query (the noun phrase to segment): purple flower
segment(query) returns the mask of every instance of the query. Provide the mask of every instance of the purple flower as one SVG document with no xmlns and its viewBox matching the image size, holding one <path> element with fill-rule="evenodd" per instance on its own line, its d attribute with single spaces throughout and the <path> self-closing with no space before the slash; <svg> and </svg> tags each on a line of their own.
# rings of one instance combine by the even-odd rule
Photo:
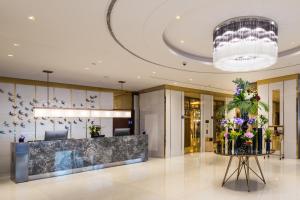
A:
<svg viewBox="0 0 300 200">
<path fill-rule="evenodd" d="M 234 123 L 240 126 L 243 124 L 244 120 L 241 118 L 234 118 Z"/>
<path fill-rule="evenodd" d="M 253 125 L 256 121 L 256 119 L 255 118 L 251 118 L 248 120 L 248 124 Z"/>
<path fill-rule="evenodd" d="M 228 121 L 229 120 L 223 119 L 221 121 L 221 126 L 223 126 L 227 125 Z"/>
<path fill-rule="evenodd" d="M 251 139 L 254 137 L 254 134 L 250 132 L 246 132 L 244 135 L 246 138 Z"/>
<path fill-rule="evenodd" d="M 229 138 L 229 134 L 230 133 L 226 132 L 225 131 L 224 136 L 227 140 Z"/>
<path fill-rule="evenodd" d="M 240 95 L 243 90 L 244 89 L 242 89 L 239 87 L 237 87 L 235 91 L 235 95 Z"/>
</svg>

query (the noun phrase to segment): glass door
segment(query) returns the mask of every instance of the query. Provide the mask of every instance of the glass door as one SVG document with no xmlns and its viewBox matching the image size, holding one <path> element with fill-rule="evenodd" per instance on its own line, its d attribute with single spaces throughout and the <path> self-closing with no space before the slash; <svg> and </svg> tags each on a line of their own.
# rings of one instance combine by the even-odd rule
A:
<svg viewBox="0 0 300 200">
<path fill-rule="evenodd" d="M 185 121 L 184 141 L 185 153 L 201 152 L 200 151 L 200 143 L 201 145 L 200 139 L 201 123 L 200 118 L 201 120 L 200 109 L 200 98 L 196 98 L 190 97 L 185 96 L 184 101 L 185 117 L 184 115 Z"/>
</svg>

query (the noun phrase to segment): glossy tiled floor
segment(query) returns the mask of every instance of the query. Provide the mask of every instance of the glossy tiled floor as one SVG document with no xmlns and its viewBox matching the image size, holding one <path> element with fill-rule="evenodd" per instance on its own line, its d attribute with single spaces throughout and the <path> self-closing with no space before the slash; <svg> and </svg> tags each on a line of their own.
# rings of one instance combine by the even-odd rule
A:
<svg viewBox="0 0 300 200">
<path fill-rule="evenodd" d="M 0 199 L 3 200 L 104 200 L 123 200 L 127 199 L 134 200 L 157 200 L 164 199 L 177 200 L 182 199 L 187 200 L 191 199 L 204 200 L 226 199 L 231 200 L 252 200 L 256 199 L 269 200 L 275 200 L 284 199 L 293 200 L 300 199 L 300 160 L 289 160 L 279 161 L 276 157 L 265 160 L 261 160 L 262 167 L 266 178 L 267 184 L 263 184 L 252 175 L 251 188 L 252 192 L 248 193 L 246 187 L 243 174 L 241 181 L 237 182 L 232 181 L 222 188 L 221 184 L 228 158 L 215 155 L 211 153 L 202 153 L 183 156 L 170 159 L 152 159 L 148 162 L 111 168 L 54 178 L 40 180 L 19 184 L 14 184 L 6 178 L 0 179 Z"/>
</svg>

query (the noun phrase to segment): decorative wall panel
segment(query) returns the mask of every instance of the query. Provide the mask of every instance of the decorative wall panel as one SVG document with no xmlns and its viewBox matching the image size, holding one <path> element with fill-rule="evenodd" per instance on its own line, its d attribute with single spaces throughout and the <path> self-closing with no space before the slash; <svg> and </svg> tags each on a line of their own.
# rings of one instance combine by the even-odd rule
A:
<svg viewBox="0 0 300 200">
<path fill-rule="evenodd" d="M 113 109 L 114 105 L 113 104 L 113 98 L 114 98 L 112 93 L 102 92 L 100 94 L 100 109 Z M 113 123 L 113 119 L 111 118 L 103 118 L 99 120 L 102 128 L 102 133 L 109 137 L 113 136 L 113 129 L 112 131 Z"/>
<path fill-rule="evenodd" d="M 85 119 L 77 118 L 70 121 L 70 126 L 71 130 L 72 138 L 78 139 L 83 138 L 87 136 L 87 129 L 86 124 L 87 120 Z M 71 95 L 72 103 L 72 107 L 75 108 L 86 108 L 87 103 L 86 100 L 86 91 L 82 90 L 72 90 L 72 97 Z"/>
<path fill-rule="evenodd" d="M 284 81 L 284 126 L 285 136 L 284 149 L 285 157 L 288 158 L 297 158 L 297 80 L 287 80 L 289 81 Z"/>
<path fill-rule="evenodd" d="M 184 153 L 184 121 L 182 117 L 184 114 L 184 93 L 180 91 L 171 90 L 170 93 L 170 98 L 165 99 L 170 101 L 170 113 L 166 113 L 166 117 L 170 117 L 170 138 L 166 138 L 166 140 L 170 139 L 170 157 L 183 155 Z"/>
<path fill-rule="evenodd" d="M 53 119 L 47 118 L 41 117 L 43 118 L 36 118 L 35 125 L 36 125 L 36 129 L 35 131 L 37 140 L 43 140 L 44 138 L 44 134 L 46 130 L 49 131 L 54 130 L 53 121 L 54 123 Z M 34 98 L 33 96 L 33 99 L 30 104 L 33 108 L 35 106 L 38 107 L 47 107 L 47 89 L 46 87 L 36 86 L 36 93 Z M 49 104 L 50 102 L 49 106 L 54 106 L 54 105 L 53 101 L 50 101 L 54 99 L 54 88 L 49 88 Z"/>
<path fill-rule="evenodd" d="M 201 95 L 201 136 L 201 151 L 204 152 L 205 152 L 205 147 L 206 137 L 213 138 L 213 118 L 212 120 L 213 112 L 213 96 L 209 95 Z"/>
<path fill-rule="evenodd" d="M 165 145 L 164 143 L 165 139 L 165 113 L 164 94 L 164 90 L 159 90 L 157 91 L 140 94 L 140 126 L 141 132 L 145 131 L 148 135 L 149 151 L 149 157 L 164 157 Z"/>
<path fill-rule="evenodd" d="M 28 140 L 34 140 L 35 138 L 35 121 L 33 115 L 32 108 L 34 107 L 30 104 L 33 103 L 33 98 L 35 95 L 35 86 L 29 85 L 21 85 L 17 84 L 16 86 L 15 95 L 15 104 L 16 124 L 17 124 L 16 129 L 16 138 L 19 138 L 21 134 L 25 136 Z"/>
<path fill-rule="evenodd" d="M 14 104 L 14 84 L 0 83 L 0 176 L 3 174 L 7 173 L 10 166 L 9 164 L 10 162 L 10 142 L 14 141 L 15 131 L 14 121 L 15 119 L 15 112 L 13 108 Z"/>
</svg>

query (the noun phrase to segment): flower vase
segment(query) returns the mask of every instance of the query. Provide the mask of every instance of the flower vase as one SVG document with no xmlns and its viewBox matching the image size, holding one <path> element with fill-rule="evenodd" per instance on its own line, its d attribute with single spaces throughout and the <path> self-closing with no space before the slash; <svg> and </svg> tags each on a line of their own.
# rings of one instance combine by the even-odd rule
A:
<svg viewBox="0 0 300 200">
<path fill-rule="evenodd" d="M 234 155 L 236 152 L 236 144 L 235 140 L 232 140 L 232 153 L 230 154 Z"/>
<path fill-rule="evenodd" d="M 225 138 L 224 151 L 225 154 L 228 154 L 228 140 L 229 139 Z"/>
<path fill-rule="evenodd" d="M 253 145 L 254 144 L 247 144 L 247 153 L 250 154 L 252 153 Z"/>
<path fill-rule="evenodd" d="M 235 146 L 236 144 L 235 148 L 236 154 L 238 154 L 240 150 L 241 146 L 242 148 L 243 142 L 240 136 L 238 137 L 237 138 L 235 142 Z"/>
<path fill-rule="evenodd" d="M 269 154 L 270 153 L 271 145 L 271 140 L 267 139 L 266 139 L 265 143 L 266 141 L 266 153 Z"/>
<path fill-rule="evenodd" d="M 252 152 L 255 153 L 256 153 L 257 149 L 257 135 L 255 135 L 252 139 Z"/>
<path fill-rule="evenodd" d="M 232 153 L 232 141 L 230 139 L 228 142 L 228 154 L 231 155 Z"/>
<path fill-rule="evenodd" d="M 258 128 L 257 135 L 257 149 L 258 153 L 262 154 L 260 153 L 262 153 L 263 145 L 263 135 L 262 128 Z"/>
</svg>

